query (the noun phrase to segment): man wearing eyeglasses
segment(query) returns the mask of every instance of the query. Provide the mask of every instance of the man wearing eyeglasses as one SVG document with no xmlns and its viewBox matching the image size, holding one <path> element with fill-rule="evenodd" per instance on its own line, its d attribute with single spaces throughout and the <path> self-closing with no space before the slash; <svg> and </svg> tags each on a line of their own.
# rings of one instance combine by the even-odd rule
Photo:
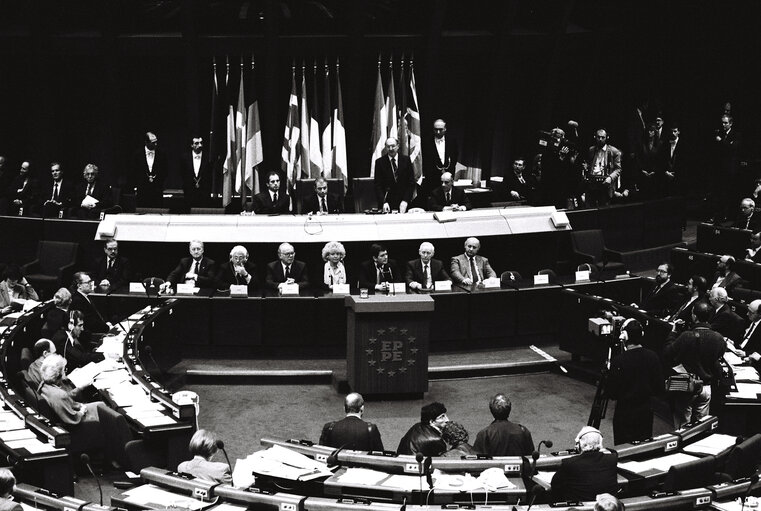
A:
<svg viewBox="0 0 761 511">
<path fill-rule="evenodd" d="M 428 210 L 433 211 L 458 211 L 467 210 L 471 208 L 470 202 L 463 190 L 453 187 L 453 175 L 449 172 L 445 172 L 440 176 L 441 186 L 435 188 L 431 193 L 428 199 Z"/>
<path fill-rule="evenodd" d="M 111 328 L 111 324 L 105 321 L 94 305 L 90 300 L 89 296 L 93 291 L 95 283 L 88 273 L 84 272 L 76 272 L 73 277 L 73 282 L 72 287 L 76 288 L 72 294 L 72 300 L 70 310 L 78 310 L 82 312 L 84 317 L 84 327 L 87 332 L 92 333 L 107 333 Z"/>
<path fill-rule="evenodd" d="M 671 314 L 679 307 L 681 299 L 680 294 L 678 289 L 671 279 L 672 269 L 672 265 L 668 263 L 664 263 L 657 267 L 657 272 L 655 278 L 655 285 L 651 291 L 645 296 L 640 306 L 640 308 L 658 317 L 665 317 Z"/>
</svg>

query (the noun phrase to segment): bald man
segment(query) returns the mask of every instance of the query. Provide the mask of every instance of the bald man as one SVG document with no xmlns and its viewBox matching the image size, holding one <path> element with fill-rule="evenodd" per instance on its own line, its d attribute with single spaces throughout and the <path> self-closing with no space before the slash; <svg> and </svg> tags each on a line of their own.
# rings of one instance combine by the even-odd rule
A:
<svg viewBox="0 0 761 511">
<path fill-rule="evenodd" d="M 362 419 L 364 412 L 364 400 L 360 393 L 351 393 L 346 396 L 344 404 L 345 418 L 338 421 L 329 422 L 324 425 L 320 439 L 319 444 L 332 447 L 363 451 L 384 451 L 383 444 L 377 426 Z"/>
<path fill-rule="evenodd" d="M 266 288 L 278 291 L 282 288 L 283 284 L 297 284 L 301 290 L 310 286 L 305 262 L 295 260 L 295 248 L 289 243 L 282 243 L 278 249 L 278 260 L 271 262 L 267 264 L 265 283 Z"/>
<path fill-rule="evenodd" d="M 751 362 L 755 365 L 761 361 L 761 333 L 761 311 L 758 310 L 761 306 L 761 298 L 751 302 L 748 306 L 747 319 L 748 317 L 748 324 L 741 339 L 735 345 L 731 345 L 730 349 L 740 356 Z"/>
<path fill-rule="evenodd" d="M 469 286 L 482 283 L 484 279 L 497 277 L 496 273 L 491 267 L 487 258 L 478 255 L 480 248 L 480 241 L 476 238 L 472 237 L 467 239 L 464 244 L 465 249 L 465 253 L 452 258 L 450 266 L 450 272 L 453 282 L 458 285 Z"/>
<path fill-rule="evenodd" d="M 375 161 L 375 171 L 374 180 L 378 206 L 386 213 L 396 209 L 401 213 L 405 213 L 412 198 L 416 185 L 412 165 L 409 157 L 398 153 L 399 146 L 397 138 L 389 137 L 385 142 L 386 153 Z"/>
<path fill-rule="evenodd" d="M 445 172 L 440 176 L 441 186 L 434 188 L 428 198 L 427 209 L 431 211 L 439 211 L 448 210 L 459 211 L 471 209 L 471 205 L 469 200 L 463 190 L 453 186 L 453 175 L 449 172 Z"/>
<path fill-rule="evenodd" d="M 594 501 L 597 494 L 605 493 L 616 494 L 618 489 L 617 476 L 617 454 L 605 451 L 603 447 L 603 437 L 598 429 L 585 425 L 576 436 L 576 444 L 579 455 L 562 460 L 561 465 L 552 478 L 551 485 L 553 496 L 556 501 Z"/>
<path fill-rule="evenodd" d="M 429 242 L 422 242 L 419 248 L 419 258 L 407 262 L 405 278 L 408 288 L 412 291 L 416 292 L 432 290 L 436 281 L 451 280 L 444 267 L 442 261 L 433 258 L 435 251 L 433 244 Z"/>
</svg>

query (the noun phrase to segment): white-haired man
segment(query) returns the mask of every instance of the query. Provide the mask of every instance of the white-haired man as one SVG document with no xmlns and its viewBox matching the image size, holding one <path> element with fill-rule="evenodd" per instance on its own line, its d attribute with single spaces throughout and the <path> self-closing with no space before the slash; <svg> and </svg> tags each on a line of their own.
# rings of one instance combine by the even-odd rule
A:
<svg viewBox="0 0 761 511">
<path fill-rule="evenodd" d="M 575 440 L 579 455 L 563 460 L 559 468 L 553 477 L 551 484 L 553 495 L 556 500 L 574 501 L 594 501 L 597 494 L 605 493 L 616 494 L 618 489 L 617 476 L 617 454 L 603 450 L 603 437 L 599 430 L 590 426 L 585 426 L 579 432 Z"/>
<path fill-rule="evenodd" d="M 216 266 L 214 260 L 204 256 L 204 246 L 203 242 L 197 240 L 193 240 L 188 244 L 190 257 L 186 257 L 181 259 L 176 267 L 168 276 L 165 284 L 162 285 L 165 291 L 170 286 L 175 286 L 179 283 L 185 283 L 192 284 L 197 287 L 214 289 L 216 286 Z"/>
<path fill-rule="evenodd" d="M 422 242 L 419 248 L 419 253 L 420 257 L 407 262 L 405 279 L 409 289 L 416 292 L 428 290 L 432 290 L 436 281 L 451 280 L 441 261 L 433 258 L 435 251 L 434 245 L 429 242 Z"/>
<path fill-rule="evenodd" d="M 229 261 L 221 266 L 217 274 L 218 286 L 219 289 L 229 289 L 231 285 L 247 285 L 249 290 L 255 289 L 258 285 L 255 265 L 249 261 L 249 254 L 247 249 L 241 245 L 236 245 L 231 250 L 229 256 Z"/>
</svg>

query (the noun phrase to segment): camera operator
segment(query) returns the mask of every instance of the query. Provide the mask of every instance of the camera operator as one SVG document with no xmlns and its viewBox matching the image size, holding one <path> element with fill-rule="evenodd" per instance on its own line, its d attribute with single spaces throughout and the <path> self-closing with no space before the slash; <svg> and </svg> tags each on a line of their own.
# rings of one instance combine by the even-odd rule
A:
<svg viewBox="0 0 761 511">
<path fill-rule="evenodd" d="M 596 207 L 605 206 L 609 204 L 615 190 L 619 188 L 621 172 L 621 151 L 608 143 L 608 135 L 606 130 L 601 128 L 596 131 L 595 138 L 595 144 L 589 148 L 587 162 L 583 163 L 585 186 L 585 199 L 587 207 Z"/>
<path fill-rule="evenodd" d="M 542 148 L 535 159 L 541 164 L 541 187 L 542 205 L 553 205 L 558 208 L 569 208 L 578 192 L 580 177 L 576 163 L 578 152 L 575 145 L 566 138 L 565 131 L 557 127 L 548 132 L 540 132 L 540 140 L 539 144 Z"/>
</svg>

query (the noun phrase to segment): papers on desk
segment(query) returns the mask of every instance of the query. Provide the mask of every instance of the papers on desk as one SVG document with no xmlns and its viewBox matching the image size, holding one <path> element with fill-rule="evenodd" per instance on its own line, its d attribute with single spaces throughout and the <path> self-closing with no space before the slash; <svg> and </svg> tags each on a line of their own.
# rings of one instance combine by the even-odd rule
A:
<svg viewBox="0 0 761 511">
<path fill-rule="evenodd" d="M 139 385 L 128 382 L 123 382 L 113 387 L 109 387 L 107 390 L 112 399 L 118 407 L 123 407 L 139 405 L 146 402 L 150 402 L 150 398 Z"/>
<path fill-rule="evenodd" d="M 6 442 L 6 446 L 12 449 L 17 450 L 24 449 L 33 454 L 56 451 L 57 449 L 51 444 L 40 442 L 36 437 L 32 439 L 14 440 L 15 441 Z"/>
<path fill-rule="evenodd" d="M 730 392 L 726 395 L 731 398 L 739 399 L 756 400 L 761 392 L 761 384 L 757 383 L 743 383 L 737 382 L 737 392 Z"/>
<path fill-rule="evenodd" d="M 381 482 L 379 486 L 397 488 L 406 491 L 420 490 L 421 484 L 421 476 L 405 475 L 392 475 Z M 428 488 L 427 481 L 422 482 L 424 490 Z"/>
<path fill-rule="evenodd" d="M 726 351 L 723 356 L 724 360 L 730 365 L 734 366 L 738 366 L 742 364 L 743 362 L 741 358 L 737 355 L 734 353 L 730 351 Z"/>
<path fill-rule="evenodd" d="M 618 466 L 620 468 L 636 474 L 641 474 L 653 470 L 663 472 L 667 472 L 671 466 L 679 465 L 691 461 L 699 459 L 698 457 L 682 453 L 673 454 L 639 462 L 637 461 L 631 461 L 623 463 L 619 463 Z"/>
<path fill-rule="evenodd" d="M 737 437 L 731 435 L 719 434 L 713 434 L 699 441 L 684 447 L 683 450 L 690 453 L 710 455 L 717 455 L 727 449 L 728 449 L 736 444 Z"/>
<path fill-rule="evenodd" d="M 171 492 L 160 488 L 151 484 L 147 484 L 130 489 L 122 494 L 126 497 L 125 501 L 141 506 L 152 504 L 158 505 L 153 507 L 174 508 L 187 509 L 192 511 L 202 509 L 213 505 L 213 502 L 205 502 L 193 499 L 193 498 L 177 494 Z"/>
<path fill-rule="evenodd" d="M 517 487 L 505 477 L 503 470 L 499 468 L 485 469 L 479 477 L 475 478 L 469 474 L 452 474 L 434 470 L 432 476 L 434 490 L 471 492 L 482 490 L 495 491 L 506 488 L 512 489 Z M 406 491 L 419 491 L 421 487 L 425 490 L 429 488 L 428 484 L 421 475 L 401 475 L 397 474 L 391 475 L 385 472 L 361 468 L 346 468 L 344 473 L 336 476 L 335 481 L 346 486 L 378 486 Z"/>
<path fill-rule="evenodd" d="M 106 359 L 99 362 L 90 362 L 85 367 L 77 368 L 67 375 L 68 379 L 78 388 L 82 388 L 93 383 L 95 377 L 105 371 L 109 371 L 118 367 L 113 359 Z"/>
<path fill-rule="evenodd" d="M 7 431 L 21 429 L 25 428 L 25 424 L 24 420 L 18 417 L 15 413 L 11 412 L 0 412 L 0 431 Z"/>
<path fill-rule="evenodd" d="M 253 473 L 261 475 L 265 475 L 292 480 L 305 481 L 332 475 L 332 472 L 325 463 L 319 462 L 304 455 L 277 445 L 265 450 L 255 452 L 247 458 L 254 461 Z"/>
<path fill-rule="evenodd" d="M 93 386 L 99 390 L 103 390 L 118 386 L 120 384 L 131 381 L 131 377 L 127 370 L 123 368 L 105 371 L 98 374 L 93 382 Z"/>
<path fill-rule="evenodd" d="M 115 336 L 110 335 L 103 337 L 101 345 L 97 347 L 95 351 L 102 353 L 105 355 L 115 359 L 121 357 L 124 351 L 123 346 L 123 340 L 127 336 L 123 333 Z"/>
<path fill-rule="evenodd" d="M 241 506 L 223 502 L 211 508 L 215 511 L 245 511 L 249 508 L 246 506 Z"/>
<path fill-rule="evenodd" d="M 746 500 L 744 508 L 743 507 L 742 502 L 740 498 L 725 502 L 721 502 L 713 501 L 711 504 L 711 509 L 715 509 L 721 511 L 742 511 L 742 509 L 758 509 L 761 504 L 761 499 L 753 496 L 748 496 Z"/>
<path fill-rule="evenodd" d="M 538 471 L 533 477 L 532 479 L 546 489 L 551 489 L 551 482 L 555 472 L 545 471 Z"/>
<path fill-rule="evenodd" d="M 757 371 L 754 367 L 750 366 L 733 366 L 732 368 L 734 373 L 735 381 L 746 381 L 755 382 L 759 381 L 759 375 Z"/>
<path fill-rule="evenodd" d="M 336 480 L 341 483 L 347 485 L 378 485 L 382 480 L 387 478 L 390 475 L 386 472 L 369 469 L 361 468 L 347 468 L 344 473 L 336 477 Z"/>
<path fill-rule="evenodd" d="M 16 430 L 0 432 L 0 440 L 7 443 L 11 441 L 19 440 L 32 439 L 37 439 L 35 433 L 28 429 L 20 429 Z"/>
</svg>

